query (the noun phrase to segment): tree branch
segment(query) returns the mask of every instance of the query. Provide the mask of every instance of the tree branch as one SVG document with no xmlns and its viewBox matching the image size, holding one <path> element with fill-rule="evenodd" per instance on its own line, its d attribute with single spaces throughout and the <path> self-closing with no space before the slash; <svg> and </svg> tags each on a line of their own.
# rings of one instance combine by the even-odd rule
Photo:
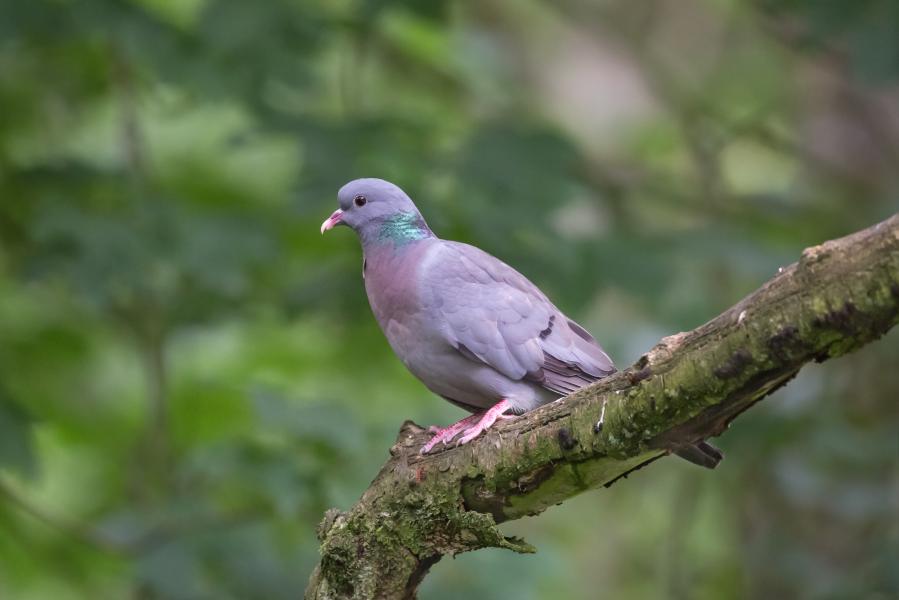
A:
<svg viewBox="0 0 899 600">
<path fill-rule="evenodd" d="M 306 589 L 306 599 L 354 598 L 411 598 L 429 568 L 443 556 L 493 546 L 531 553 L 534 549 L 521 540 L 504 537 L 495 524 L 540 512 L 586 490 L 609 485 L 633 471 L 681 447 L 721 433 L 736 416 L 789 381 L 804 364 L 846 354 L 880 337 L 899 321 L 899 217 L 895 217 L 850 236 L 807 249 L 798 262 L 783 269 L 765 285 L 720 316 L 690 332 L 666 337 L 631 367 L 559 401 L 500 424 L 470 444 L 421 457 L 417 452 L 427 436 L 419 426 L 407 421 L 390 451 L 391 457 L 358 502 L 346 513 L 331 508 L 320 526 L 321 560 Z"/>
</svg>

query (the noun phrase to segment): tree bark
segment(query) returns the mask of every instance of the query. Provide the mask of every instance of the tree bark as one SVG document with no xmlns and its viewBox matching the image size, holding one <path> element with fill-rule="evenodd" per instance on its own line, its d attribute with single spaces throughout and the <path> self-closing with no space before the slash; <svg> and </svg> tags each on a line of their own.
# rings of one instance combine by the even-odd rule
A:
<svg viewBox="0 0 899 600">
<path fill-rule="evenodd" d="M 524 540 L 503 537 L 496 524 L 538 513 L 584 491 L 613 483 L 632 471 L 686 445 L 721 434 L 736 416 L 789 381 L 804 364 L 843 355 L 879 338 L 899 321 L 899 214 L 881 223 L 846 237 L 804 250 L 800 259 L 729 310 L 695 330 L 666 337 L 630 368 L 513 420 L 501 422 L 473 443 L 420 456 L 418 450 L 429 436 L 413 422 L 404 423 L 386 464 L 350 511 L 329 510 L 319 528 L 321 559 L 306 589 L 306 599 L 361 598 L 411 598 L 430 567 L 443 556 L 490 547 L 507 548 L 517 552 L 534 552 Z"/>
</svg>

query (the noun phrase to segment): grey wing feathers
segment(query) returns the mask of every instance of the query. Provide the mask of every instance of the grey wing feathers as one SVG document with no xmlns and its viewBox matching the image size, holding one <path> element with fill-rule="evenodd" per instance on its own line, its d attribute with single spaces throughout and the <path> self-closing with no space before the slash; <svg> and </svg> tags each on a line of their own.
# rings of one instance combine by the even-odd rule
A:
<svg viewBox="0 0 899 600">
<path fill-rule="evenodd" d="M 424 275 L 427 279 L 427 303 L 443 318 L 446 340 L 467 357 L 487 364 L 513 380 L 529 379 L 562 396 L 615 371 L 611 361 L 589 333 L 561 313 L 535 285 L 509 266 L 475 247 L 453 242 L 444 242 L 438 256 Z"/>
</svg>

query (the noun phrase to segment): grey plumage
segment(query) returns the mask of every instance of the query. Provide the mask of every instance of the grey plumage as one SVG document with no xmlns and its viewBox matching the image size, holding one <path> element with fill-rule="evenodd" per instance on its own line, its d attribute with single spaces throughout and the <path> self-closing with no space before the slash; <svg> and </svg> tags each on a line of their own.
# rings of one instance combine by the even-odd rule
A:
<svg viewBox="0 0 899 600">
<path fill-rule="evenodd" d="M 432 318 L 440 341 L 452 348 L 471 362 L 489 366 L 499 377 L 490 374 L 485 383 L 455 401 L 485 409 L 502 398 L 509 400 L 515 413 L 525 412 L 615 371 L 612 362 L 595 340 L 581 327 L 566 317 L 534 284 L 503 262 L 472 246 L 455 242 L 438 241 L 422 252 L 419 294 L 421 308 Z M 520 382 L 531 388 L 531 393 L 523 392 L 520 385 L 510 389 L 505 381 Z M 460 377 L 458 373 L 445 373 L 450 378 Z"/>
<path fill-rule="evenodd" d="M 506 410 L 519 415 L 567 394 L 616 371 L 611 360 L 589 332 L 562 313 L 537 286 L 507 264 L 471 245 L 438 239 L 430 230 L 416 207 L 399 187 L 379 179 L 358 179 L 347 184 L 337 193 L 340 207 L 322 226 L 322 232 L 337 225 L 348 225 L 356 231 L 363 246 L 365 287 L 373 312 L 396 355 L 430 390 L 468 411 L 493 416 L 479 429 L 469 428 L 463 442 L 478 434 Z M 440 431 L 446 441 L 472 423 L 468 421 Z M 508 402 L 492 411 L 484 412 L 502 401 Z"/>
</svg>

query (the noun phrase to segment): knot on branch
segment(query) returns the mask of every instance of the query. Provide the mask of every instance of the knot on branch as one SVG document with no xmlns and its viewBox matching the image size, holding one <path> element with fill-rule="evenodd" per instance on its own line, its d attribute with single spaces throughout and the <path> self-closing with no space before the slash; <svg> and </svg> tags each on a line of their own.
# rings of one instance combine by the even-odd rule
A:
<svg viewBox="0 0 899 600">
<path fill-rule="evenodd" d="M 745 349 L 741 348 L 733 353 L 722 365 L 714 369 L 713 374 L 720 379 L 729 379 L 737 377 L 741 374 L 748 365 L 752 363 L 752 354 Z"/>
</svg>

